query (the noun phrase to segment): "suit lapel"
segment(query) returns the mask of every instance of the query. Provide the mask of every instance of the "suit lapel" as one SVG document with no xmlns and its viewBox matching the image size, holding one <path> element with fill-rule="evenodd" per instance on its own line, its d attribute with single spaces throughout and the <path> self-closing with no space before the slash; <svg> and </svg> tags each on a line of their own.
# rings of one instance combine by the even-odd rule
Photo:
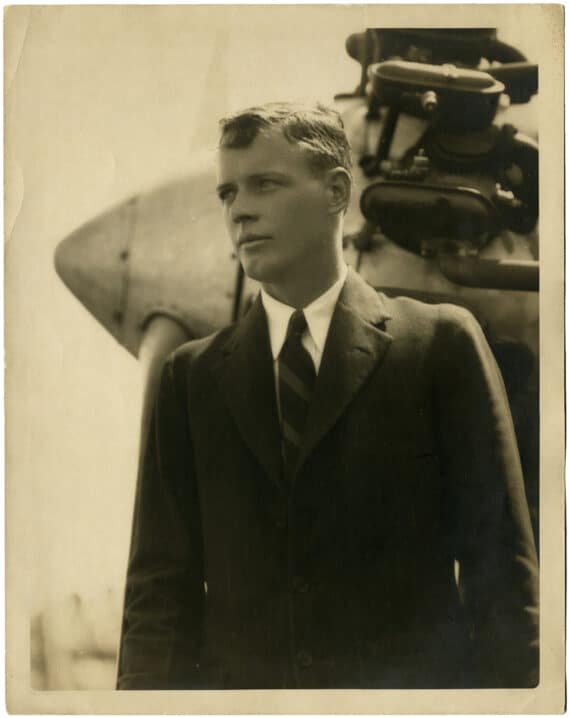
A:
<svg viewBox="0 0 570 718">
<path fill-rule="evenodd" d="M 235 331 L 223 349 L 224 357 L 220 370 L 220 379 L 226 400 L 243 439 L 273 482 L 278 486 L 282 486 L 282 464 L 280 431 L 276 401 L 273 364 L 265 315 L 259 296 L 255 303 L 236 327 Z"/>
<path fill-rule="evenodd" d="M 384 323 L 390 318 L 384 309 L 383 302 L 375 290 L 368 285 L 350 269 L 333 315 L 313 396 L 297 465 L 298 470 L 320 440 L 336 421 L 376 367 L 380 364 L 392 340 L 391 336 L 384 331 Z"/>
<path fill-rule="evenodd" d="M 297 464 L 297 471 L 318 443 L 345 410 L 354 396 L 383 358 L 393 338 L 384 329 L 384 323 L 390 319 L 378 294 L 356 274 L 350 270 L 333 314 Z M 280 430 L 275 390 L 275 380 L 266 319 L 260 296 L 239 324 L 223 348 L 223 359 L 219 368 L 219 379 L 230 411 L 244 440 L 272 481 L 279 487 L 283 487 L 283 475 Z"/>
</svg>

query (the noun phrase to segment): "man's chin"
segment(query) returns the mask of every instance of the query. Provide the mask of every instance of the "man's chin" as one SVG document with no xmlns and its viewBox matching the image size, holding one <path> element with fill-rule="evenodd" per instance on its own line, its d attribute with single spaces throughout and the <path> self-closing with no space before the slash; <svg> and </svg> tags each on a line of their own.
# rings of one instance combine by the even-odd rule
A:
<svg viewBox="0 0 570 718">
<path fill-rule="evenodd" d="M 260 260 L 250 260 L 242 258 L 241 263 L 247 277 L 255 281 L 262 283 L 271 283 L 281 274 L 275 269 L 277 268 L 271 266 L 271 263 Z"/>
</svg>

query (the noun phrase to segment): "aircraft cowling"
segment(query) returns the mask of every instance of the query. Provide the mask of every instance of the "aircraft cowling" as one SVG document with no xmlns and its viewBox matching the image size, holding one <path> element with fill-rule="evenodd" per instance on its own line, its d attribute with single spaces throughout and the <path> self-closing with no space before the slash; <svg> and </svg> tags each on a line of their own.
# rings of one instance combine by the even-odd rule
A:
<svg viewBox="0 0 570 718">
<path fill-rule="evenodd" d="M 58 245 L 55 260 L 56 270 L 65 284 L 94 317 L 134 356 L 138 356 L 147 323 L 155 315 L 164 315 L 178 321 L 192 338 L 202 336 L 231 321 L 236 264 L 230 243 L 226 236 L 223 221 L 215 191 L 214 163 L 198 159 L 188 176 L 170 181 L 156 189 L 136 195 L 76 230 Z"/>
</svg>

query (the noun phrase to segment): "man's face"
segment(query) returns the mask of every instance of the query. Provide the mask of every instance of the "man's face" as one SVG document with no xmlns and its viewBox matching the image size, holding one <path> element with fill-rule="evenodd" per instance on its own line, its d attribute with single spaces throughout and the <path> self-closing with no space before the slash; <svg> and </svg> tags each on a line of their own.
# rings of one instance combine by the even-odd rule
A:
<svg viewBox="0 0 570 718">
<path fill-rule="evenodd" d="M 248 276 L 263 283 L 279 285 L 299 269 L 319 271 L 324 255 L 331 251 L 331 216 L 326 188 L 323 179 L 316 176 L 309 165 L 306 152 L 286 139 L 279 128 L 271 129 L 258 135 L 247 148 L 221 148 L 219 154 L 218 193 L 223 205 L 226 225 L 245 272 Z"/>
</svg>

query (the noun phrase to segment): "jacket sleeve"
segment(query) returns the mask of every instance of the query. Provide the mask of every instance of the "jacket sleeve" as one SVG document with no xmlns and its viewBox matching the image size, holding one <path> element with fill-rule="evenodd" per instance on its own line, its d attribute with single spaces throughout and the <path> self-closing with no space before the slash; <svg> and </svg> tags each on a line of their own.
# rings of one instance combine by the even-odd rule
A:
<svg viewBox="0 0 570 718">
<path fill-rule="evenodd" d="M 474 673 L 479 687 L 533 687 L 538 684 L 539 670 L 538 635 L 538 568 L 521 467 L 511 415 L 501 375 L 480 326 L 468 311 L 445 305 L 441 309 L 438 337 L 435 347 L 436 396 L 440 453 L 445 484 L 445 513 L 453 555 L 459 566 L 459 590 L 471 624 L 474 653 Z"/>
<path fill-rule="evenodd" d="M 193 677 L 198 669 L 198 654 L 204 594 L 198 497 L 193 475 L 193 459 L 182 378 L 177 382 L 173 359 L 169 359 L 164 366 L 139 473 L 135 503 L 131 548 L 128 566 L 118 676 L 118 689 L 156 689 L 192 687 Z"/>
</svg>

